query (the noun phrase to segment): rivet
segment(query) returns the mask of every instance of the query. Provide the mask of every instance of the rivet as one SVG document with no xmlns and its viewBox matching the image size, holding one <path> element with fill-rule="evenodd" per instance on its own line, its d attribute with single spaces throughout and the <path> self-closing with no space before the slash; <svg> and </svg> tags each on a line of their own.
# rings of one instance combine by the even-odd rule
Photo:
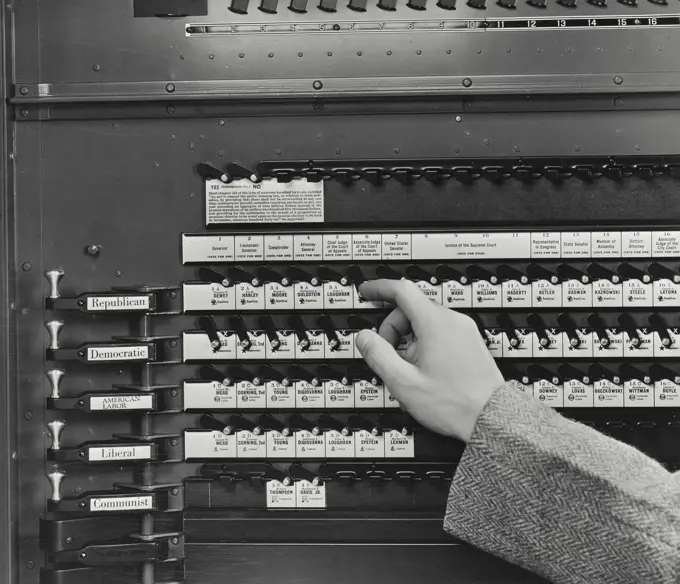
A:
<svg viewBox="0 0 680 584">
<path fill-rule="evenodd" d="M 28 109 L 23 109 L 20 111 L 20 115 L 23 117 L 27 117 L 29 113 Z"/>
<path fill-rule="evenodd" d="M 392 51 L 390 50 L 389 50 L 385 53 L 389 56 L 392 55 Z"/>
<path fill-rule="evenodd" d="M 77 486 L 73 489 L 76 494 L 77 494 L 81 493 L 83 489 L 79 486 Z"/>
<path fill-rule="evenodd" d="M 394 148 L 393 152 L 398 155 L 401 152 L 399 148 Z"/>
<path fill-rule="evenodd" d="M 455 117 L 455 121 L 458 123 L 462 122 L 462 116 L 458 115 Z"/>
<path fill-rule="evenodd" d="M 576 145 L 578 146 L 575 146 L 574 150 L 577 152 L 580 152 L 581 149 L 580 146 Z"/>
<path fill-rule="evenodd" d="M 358 54 L 356 55 L 361 57 L 363 55 L 362 51 L 358 51 L 357 53 Z"/>
<path fill-rule="evenodd" d="M 30 570 L 34 569 L 35 565 L 35 564 L 32 560 L 28 560 L 26 563 L 26 567 L 29 571 Z"/>
<path fill-rule="evenodd" d="M 621 85 L 623 82 L 623 78 L 620 76 L 615 76 L 614 79 L 614 83 L 617 85 Z"/>
<path fill-rule="evenodd" d="M 23 85 L 20 89 L 20 94 L 23 95 L 27 95 L 29 92 L 28 88 L 24 86 Z"/>
<path fill-rule="evenodd" d="M 298 52 L 297 56 L 300 58 L 303 57 L 303 53 L 302 52 Z"/>
<path fill-rule="evenodd" d="M 268 56 L 269 58 L 273 58 L 274 57 L 274 53 L 269 53 Z"/>
<path fill-rule="evenodd" d="M 175 110 L 175 107 L 171 105 L 170 105 L 166 107 L 166 113 L 170 115 L 174 114 Z"/>
<path fill-rule="evenodd" d="M 624 102 L 622 98 L 618 97 L 616 99 L 615 97 L 614 103 L 615 107 L 622 107 L 624 104 Z"/>
<path fill-rule="evenodd" d="M 69 544 L 73 544 L 74 542 L 74 541 L 73 537 L 70 537 L 70 536 L 66 538 L 66 543 Z"/>
<path fill-rule="evenodd" d="M 217 154 L 218 157 L 223 157 L 225 153 L 223 150 L 219 150 Z"/>
<path fill-rule="evenodd" d="M 209 57 L 210 60 L 213 60 L 215 58 L 214 54 L 210 54 Z"/>
<path fill-rule="evenodd" d="M 177 488 L 173 488 L 171 491 L 171 494 L 175 496 L 178 495 L 179 491 Z"/>
<path fill-rule="evenodd" d="M 84 559 L 87 558 L 87 553 L 85 552 L 81 552 L 80 554 L 80 558 Z"/>
<path fill-rule="evenodd" d="M 93 66 L 93 70 L 96 72 L 100 71 L 101 68 L 99 64 L 94 64 Z"/>
<path fill-rule="evenodd" d="M 28 411 L 26 413 L 25 411 L 24 417 L 26 420 L 30 420 L 34 417 L 33 416 L 32 412 Z"/>
<path fill-rule="evenodd" d="M 170 443 L 172 447 L 173 446 L 174 447 L 178 445 L 178 441 L 176 439 L 172 439 Z"/>
<path fill-rule="evenodd" d="M 328 57 L 332 57 L 332 52 L 328 52 L 327 55 Z"/>
<path fill-rule="evenodd" d="M 177 346 L 177 342 L 176 340 L 172 340 L 170 343 L 170 347 L 172 348 L 176 348 Z"/>
<path fill-rule="evenodd" d="M 174 298 L 173 299 L 177 297 L 177 293 L 174 291 L 170 291 L 169 294 L 170 298 Z"/>
<path fill-rule="evenodd" d="M 278 149 L 277 148 L 276 153 L 277 156 L 281 156 L 282 154 L 282 150 Z"/>
<path fill-rule="evenodd" d="M 313 87 L 315 90 L 319 90 L 323 88 L 323 84 L 321 81 L 317 80 L 313 82 Z"/>
<path fill-rule="evenodd" d="M 119 128 L 119 124 L 117 123 L 113 123 L 112 125 L 112 129 L 117 130 Z"/>
<path fill-rule="evenodd" d="M 416 53 L 418 55 L 422 55 L 422 50 L 417 50 Z"/>
<path fill-rule="evenodd" d="M 189 194 L 189 198 L 191 199 L 195 198 L 195 194 L 194 192 L 190 192 Z"/>
<path fill-rule="evenodd" d="M 318 112 L 323 110 L 323 104 L 317 103 L 315 103 L 314 106 L 314 111 Z"/>
<path fill-rule="evenodd" d="M 239 53 L 239 58 L 244 58 L 245 54 L 244 56 L 244 53 Z"/>
<path fill-rule="evenodd" d="M 179 58 L 181 59 L 179 60 L 184 60 L 185 58 L 184 54 L 180 54 Z"/>
<path fill-rule="evenodd" d="M 88 255 L 93 256 L 97 256 L 100 254 L 101 250 L 101 246 L 97 244 L 92 244 L 88 246 L 87 246 L 86 250 Z"/>
<path fill-rule="evenodd" d="M 176 134 L 175 136 L 174 134 L 170 136 L 170 140 L 172 141 L 176 141 Z"/>
<path fill-rule="evenodd" d="M 460 152 L 460 148 L 458 147 L 457 146 L 454 150 L 455 153 L 459 153 Z"/>
<path fill-rule="evenodd" d="M 224 126 L 225 124 L 225 120 L 221 119 L 218 121 L 218 125 L 220 126 Z"/>
<path fill-rule="evenodd" d="M 480 49 L 478 49 L 477 52 L 477 54 L 482 54 L 482 50 Z"/>
<path fill-rule="evenodd" d="M 18 460 L 18 454 L 17 452 L 13 452 L 11 456 L 12 460 Z"/>
<path fill-rule="evenodd" d="M 173 93 L 175 90 L 175 85 L 172 83 L 168 83 L 165 88 L 167 93 Z"/>
<path fill-rule="evenodd" d="M 119 277 L 123 274 L 122 273 L 121 271 L 116 271 L 114 275 L 116 276 L 114 277 Z"/>
<path fill-rule="evenodd" d="M 177 390 L 172 390 L 171 392 L 171 396 L 173 397 L 177 397 L 178 393 Z"/>
<path fill-rule="evenodd" d="M 513 148 L 513 149 L 515 152 L 519 152 L 520 150 L 520 149 L 519 145 L 515 145 Z"/>
<path fill-rule="evenodd" d="M 639 151 L 637 152 L 641 151 L 641 147 L 640 145 L 636 145 L 635 147 L 636 151 Z"/>
<path fill-rule="evenodd" d="M 173 545 L 177 545 L 179 543 L 179 539 L 175 537 L 171 539 L 171 542 Z"/>
<path fill-rule="evenodd" d="M 537 53 L 542 53 L 543 51 L 543 49 L 541 48 L 537 48 Z"/>
<path fill-rule="evenodd" d="M 483 142 L 485 146 L 489 146 L 490 144 L 490 140 L 489 138 L 485 138 L 483 141 Z"/>
<path fill-rule="evenodd" d="M 451 49 L 447 49 L 446 52 L 446 54 L 451 54 L 452 52 L 452 50 Z"/>
<path fill-rule="evenodd" d="M 513 53 L 512 52 L 512 49 L 511 48 L 507 48 L 506 52 L 509 54 Z"/>
<path fill-rule="evenodd" d="M 340 148 L 336 148 L 334 151 L 336 155 L 340 155 L 342 152 Z"/>
<path fill-rule="evenodd" d="M 470 87 L 472 84 L 472 82 L 470 78 L 465 78 L 462 83 L 464 87 Z"/>
<path fill-rule="evenodd" d="M 30 271 L 32 267 L 30 263 L 28 262 L 24 262 L 22 265 L 22 270 L 26 272 Z"/>
<path fill-rule="evenodd" d="M 81 357 L 81 358 L 85 356 L 85 352 L 83 351 L 78 351 L 77 355 L 79 356 L 77 357 Z"/>
</svg>

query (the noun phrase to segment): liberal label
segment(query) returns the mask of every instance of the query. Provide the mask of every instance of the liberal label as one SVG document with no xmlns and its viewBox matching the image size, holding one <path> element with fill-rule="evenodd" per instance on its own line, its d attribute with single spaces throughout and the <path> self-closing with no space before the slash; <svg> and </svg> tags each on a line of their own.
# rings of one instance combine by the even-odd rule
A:
<svg viewBox="0 0 680 584">
<path fill-rule="evenodd" d="M 355 449 L 355 435 L 351 435 L 345 436 L 340 432 L 336 430 L 330 430 L 325 433 L 326 445 L 326 458 L 353 458 Z"/>
<path fill-rule="evenodd" d="M 145 360 L 149 360 L 149 346 L 131 346 L 125 347 L 104 346 L 100 347 L 88 347 L 86 359 L 91 362 L 112 361 Z"/>
<path fill-rule="evenodd" d="M 266 504 L 267 508 L 296 508 L 296 490 L 294 484 L 287 486 L 276 480 L 270 480 L 266 482 Z"/>
<path fill-rule="evenodd" d="M 384 447 L 384 436 L 382 435 L 375 436 L 370 432 L 366 430 L 360 430 L 355 433 L 355 458 L 384 458 L 385 454 Z"/>
<path fill-rule="evenodd" d="M 607 379 L 594 381 L 594 407 L 624 407 L 623 391 L 623 387 L 614 383 Z"/>
<path fill-rule="evenodd" d="M 233 223 L 315 223 L 324 221 L 324 181 L 309 182 L 305 179 L 294 179 L 288 182 L 280 182 L 275 179 L 267 179 L 255 184 L 248 179 L 238 179 L 226 184 L 218 179 L 206 180 L 206 225 Z"/>
<path fill-rule="evenodd" d="M 581 380 L 573 379 L 565 380 L 563 385 L 564 389 L 564 407 L 593 407 L 593 386 L 590 384 L 584 384 Z"/>
<path fill-rule="evenodd" d="M 131 495 L 129 496 L 121 496 L 99 497 L 90 499 L 90 512 L 122 512 L 144 510 L 153 510 L 154 504 L 154 495 L 145 495 L 141 496 Z"/>
<path fill-rule="evenodd" d="M 233 409 L 238 407 L 237 402 L 236 389 L 235 385 L 227 386 L 221 383 L 214 381 L 184 381 L 183 385 L 184 397 L 184 409 L 189 410 L 196 409 L 200 410 L 205 409 Z"/>
<path fill-rule="evenodd" d="M 654 407 L 654 387 L 638 379 L 633 379 L 624 381 L 624 407 Z"/>
<path fill-rule="evenodd" d="M 305 480 L 301 480 L 295 483 L 296 501 L 296 508 L 326 508 L 326 491 L 325 484 L 316 486 L 310 482 Z"/>
<path fill-rule="evenodd" d="M 307 430 L 300 430 L 295 432 L 296 454 L 297 458 L 325 458 L 325 439 L 323 434 L 315 435 L 311 432 Z"/>
<path fill-rule="evenodd" d="M 197 431 L 185 430 L 184 437 L 184 455 L 186 460 L 194 459 L 215 458 L 237 458 L 236 436 L 231 434 L 224 434 L 218 431 Z"/>
<path fill-rule="evenodd" d="M 111 410 L 151 410 L 154 406 L 154 395 L 149 394 L 145 395 L 117 395 L 95 396 L 90 396 L 90 410 L 96 411 Z"/>
<path fill-rule="evenodd" d="M 137 446 L 94 446 L 88 448 L 88 461 L 105 461 L 146 460 L 151 460 L 152 456 L 152 445 L 141 445 Z"/>
<path fill-rule="evenodd" d="M 100 297 L 92 296 L 87 298 L 86 307 L 87 311 L 146 311 L 150 309 L 150 296 L 104 296 Z"/>
<path fill-rule="evenodd" d="M 386 458 L 414 458 L 415 454 L 414 447 L 414 437 L 412 434 L 406 435 L 402 434 L 399 430 L 388 430 L 384 436 L 384 454 Z"/>
<path fill-rule="evenodd" d="M 293 435 L 285 436 L 278 431 L 274 430 L 266 431 L 266 454 L 267 458 L 296 458 L 296 452 L 295 439 Z"/>
</svg>

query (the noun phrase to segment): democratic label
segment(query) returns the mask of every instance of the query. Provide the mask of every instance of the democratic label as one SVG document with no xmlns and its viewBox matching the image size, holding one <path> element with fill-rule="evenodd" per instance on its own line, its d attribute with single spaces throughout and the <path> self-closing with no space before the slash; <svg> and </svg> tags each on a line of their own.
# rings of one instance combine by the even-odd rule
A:
<svg viewBox="0 0 680 584">
<path fill-rule="evenodd" d="M 113 361 L 149 360 L 149 346 L 143 345 L 141 346 L 133 346 L 119 347 L 111 346 L 89 347 L 87 349 L 86 360 L 92 362 Z"/>
<path fill-rule="evenodd" d="M 88 311 L 146 311 L 150 310 L 150 296 L 91 296 L 87 298 L 86 307 Z"/>
<path fill-rule="evenodd" d="M 154 504 L 154 495 L 147 495 L 139 496 L 135 495 L 125 496 L 115 496 L 91 498 L 89 508 L 90 512 L 123 512 L 145 510 L 153 510 Z"/>
<path fill-rule="evenodd" d="M 149 394 L 145 395 L 117 395 L 95 396 L 90 396 L 90 410 L 96 411 L 113 410 L 151 410 L 154 406 L 154 395 Z"/>
<path fill-rule="evenodd" d="M 206 181 L 206 225 L 237 223 L 305 223 L 324 221 L 324 181 L 309 182 L 305 179 L 295 179 L 288 182 L 280 182 L 275 179 L 267 179 L 255 184 L 247 179 L 241 179 L 226 183 L 216 179 Z"/>
<path fill-rule="evenodd" d="M 129 446 L 93 446 L 88 448 L 88 461 L 115 461 L 138 460 L 150 460 L 152 457 L 152 445 L 143 445 Z"/>
</svg>

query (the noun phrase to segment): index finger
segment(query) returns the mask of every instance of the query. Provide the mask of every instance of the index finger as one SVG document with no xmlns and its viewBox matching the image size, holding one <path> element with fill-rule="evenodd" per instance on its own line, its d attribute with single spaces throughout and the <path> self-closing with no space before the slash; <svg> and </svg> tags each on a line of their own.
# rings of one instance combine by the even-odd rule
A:
<svg viewBox="0 0 680 584">
<path fill-rule="evenodd" d="M 399 307 L 416 330 L 419 322 L 422 318 L 434 312 L 435 306 L 412 281 L 404 279 L 398 280 L 382 279 L 365 282 L 359 287 L 359 293 L 368 300 L 389 302 Z"/>
</svg>

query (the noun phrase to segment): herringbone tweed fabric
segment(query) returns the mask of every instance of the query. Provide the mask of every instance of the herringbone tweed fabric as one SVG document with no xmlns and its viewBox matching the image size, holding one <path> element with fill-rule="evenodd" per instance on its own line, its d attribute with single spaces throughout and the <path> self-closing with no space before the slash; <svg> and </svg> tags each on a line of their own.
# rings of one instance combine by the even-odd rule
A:
<svg viewBox="0 0 680 584">
<path fill-rule="evenodd" d="M 536 573 L 557 584 L 680 584 L 680 473 L 672 474 L 634 448 L 613 440 L 584 425 L 567 420 L 533 398 L 506 384 L 497 390 L 481 415 L 452 483 L 444 525 L 450 534 Z"/>
</svg>

